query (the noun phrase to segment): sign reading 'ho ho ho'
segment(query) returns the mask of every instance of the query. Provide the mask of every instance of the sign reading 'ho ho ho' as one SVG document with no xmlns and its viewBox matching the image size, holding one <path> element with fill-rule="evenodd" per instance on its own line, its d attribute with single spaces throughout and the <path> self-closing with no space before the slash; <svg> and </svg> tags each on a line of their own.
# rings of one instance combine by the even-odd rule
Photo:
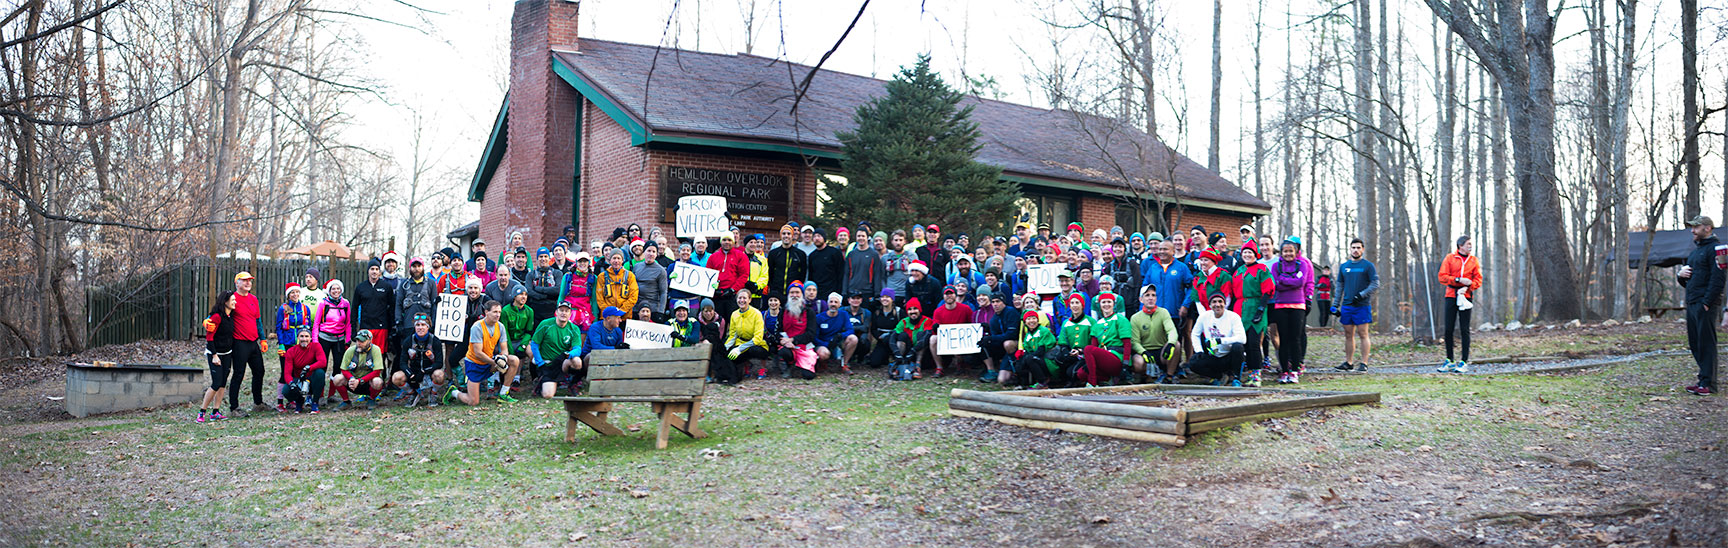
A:
<svg viewBox="0 0 1728 548">
<path fill-rule="evenodd" d="M 790 178 L 784 175 L 731 171 L 679 166 L 662 166 L 660 172 L 663 191 L 662 198 L 663 222 L 675 222 L 675 204 L 684 196 L 716 196 L 725 198 L 726 209 L 736 224 L 762 230 L 773 230 L 790 220 Z"/>
</svg>

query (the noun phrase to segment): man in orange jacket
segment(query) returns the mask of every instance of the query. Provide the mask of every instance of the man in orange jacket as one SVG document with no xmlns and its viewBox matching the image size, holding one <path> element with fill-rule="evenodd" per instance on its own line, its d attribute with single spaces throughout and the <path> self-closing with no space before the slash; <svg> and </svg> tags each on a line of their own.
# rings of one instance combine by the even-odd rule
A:
<svg viewBox="0 0 1728 548">
<path fill-rule="evenodd" d="M 1437 278 L 1446 287 L 1445 298 L 1442 305 L 1444 328 L 1444 340 L 1447 354 L 1445 362 L 1438 368 L 1439 372 L 1467 373 L 1470 348 L 1471 311 L 1473 305 L 1469 300 L 1475 297 L 1475 291 L 1482 285 L 1480 261 L 1473 255 L 1473 240 L 1468 236 L 1461 236 L 1457 239 L 1455 252 L 1445 256 Z M 1461 360 L 1453 362 L 1453 337 L 1456 324 L 1461 335 Z"/>
</svg>

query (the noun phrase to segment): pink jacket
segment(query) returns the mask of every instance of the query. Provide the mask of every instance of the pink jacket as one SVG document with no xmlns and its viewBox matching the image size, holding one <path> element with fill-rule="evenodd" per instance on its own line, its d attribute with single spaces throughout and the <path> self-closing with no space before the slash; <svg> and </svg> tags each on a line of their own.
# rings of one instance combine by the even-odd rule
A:
<svg viewBox="0 0 1728 548">
<path fill-rule="evenodd" d="M 350 302 L 344 298 L 333 302 L 327 298 L 320 300 L 314 315 L 313 324 L 316 332 L 323 335 L 334 337 L 338 340 L 348 342 L 352 339 L 353 333 L 351 316 L 352 312 Z"/>
</svg>

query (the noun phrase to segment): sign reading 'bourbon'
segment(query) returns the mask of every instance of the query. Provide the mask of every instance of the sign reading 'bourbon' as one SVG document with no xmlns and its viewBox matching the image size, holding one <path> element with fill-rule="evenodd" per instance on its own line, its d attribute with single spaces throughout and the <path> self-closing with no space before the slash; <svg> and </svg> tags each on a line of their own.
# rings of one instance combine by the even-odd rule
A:
<svg viewBox="0 0 1728 548">
<path fill-rule="evenodd" d="M 789 220 L 789 202 L 790 178 L 782 175 L 731 171 L 679 166 L 662 166 L 660 175 L 663 186 L 663 217 L 668 222 L 674 218 L 672 206 L 683 196 L 722 196 L 727 199 L 728 213 L 737 225 L 777 227 Z"/>
</svg>

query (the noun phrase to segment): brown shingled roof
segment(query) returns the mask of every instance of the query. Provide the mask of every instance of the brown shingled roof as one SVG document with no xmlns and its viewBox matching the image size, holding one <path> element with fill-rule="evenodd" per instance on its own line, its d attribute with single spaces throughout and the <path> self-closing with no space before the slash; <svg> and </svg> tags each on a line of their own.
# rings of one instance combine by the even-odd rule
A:
<svg viewBox="0 0 1728 548">
<path fill-rule="evenodd" d="M 837 132 L 854 128 L 852 117 L 857 107 L 884 93 L 885 81 L 828 70 L 818 71 L 800 105 L 796 125 L 788 112 L 793 102 L 794 82 L 804 77 L 809 67 L 751 55 L 731 55 L 661 49 L 656 61 L 655 47 L 582 38 L 579 52 L 556 51 L 552 54 L 609 97 L 652 134 L 687 134 L 793 145 L 837 153 Z M 1140 131 L 1107 120 L 1063 110 L 1038 108 L 969 96 L 962 104 L 974 107 L 972 118 L 980 127 L 983 141 L 978 160 L 1002 168 L 1006 174 L 1126 189 L 1119 172 L 1100 150 L 1107 149 L 1120 165 L 1145 165 L 1145 174 L 1134 177 L 1165 181 L 1170 166 L 1164 148 Z M 1174 171 L 1177 191 L 1184 199 L 1216 202 L 1267 211 L 1270 205 L 1178 153 Z M 1135 150 L 1148 150 L 1144 161 L 1136 160 Z"/>
</svg>

